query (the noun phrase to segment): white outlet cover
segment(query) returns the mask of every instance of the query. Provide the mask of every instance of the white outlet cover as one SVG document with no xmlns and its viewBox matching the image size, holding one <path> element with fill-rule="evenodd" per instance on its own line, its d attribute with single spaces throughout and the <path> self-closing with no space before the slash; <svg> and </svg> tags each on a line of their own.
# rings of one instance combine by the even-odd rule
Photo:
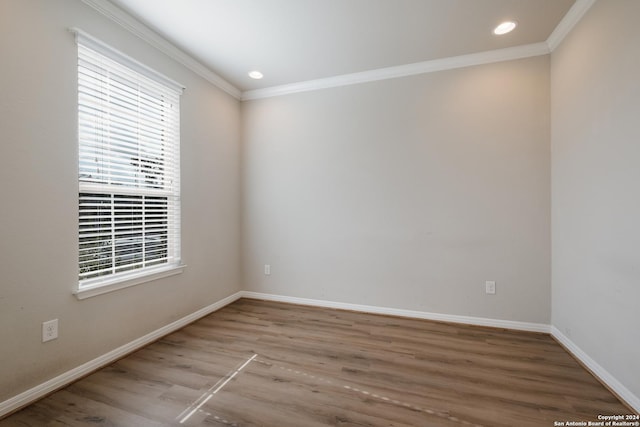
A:
<svg viewBox="0 0 640 427">
<path fill-rule="evenodd" d="M 271 273 L 271 269 L 269 264 L 265 264 L 264 267 L 264 274 L 266 275 L 270 275 Z"/>
<path fill-rule="evenodd" d="M 58 338 L 58 319 L 52 319 L 54 320 L 47 321 L 42 323 L 42 342 L 50 341 Z"/>
<path fill-rule="evenodd" d="M 486 281 L 485 284 L 485 290 L 487 294 L 495 294 L 496 292 L 496 282 L 494 281 Z"/>
</svg>

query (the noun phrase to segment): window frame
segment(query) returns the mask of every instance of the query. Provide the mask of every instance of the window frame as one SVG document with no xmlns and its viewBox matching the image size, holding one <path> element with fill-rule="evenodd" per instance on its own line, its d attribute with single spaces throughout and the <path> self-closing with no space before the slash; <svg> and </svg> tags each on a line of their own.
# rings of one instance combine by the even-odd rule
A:
<svg viewBox="0 0 640 427">
<path fill-rule="evenodd" d="M 168 155 L 171 160 L 177 183 L 171 184 L 170 190 L 164 189 L 157 194 L 150 187 L 138 184 L 120 186 L 112 184 L 92 184 L 81 176 L 81 153 L 83 147 L 80 135 L 81 117 L 80 84 L 80 63 L 76 68 L 78 96 L 77 112 L 78 146 L 78 210 L 83 206 L 81 198 L 92 193 L 92 189 L 98 190 L 90 197 L 111 196 L 110 205 L 113 213 L 116 205 L 116 196 L 128 195 L 133 199 L 140 197 L 140 205 L 143 212 L 150 202 L 145 198 L 158 196 L 166 197 L 166 257 L 166 261 L 152 266 L 135 267 L 129 271 L 115 272 L 117 259 L 115 253 L 110 256 L 113 272 L 91 278 L 82 279 L 80 246 L 82 233 L 82 216 L 79 210 L 78 225 L 78 255 L 76 259 L 78 271 L 78 280 L 73 292 L 78 299 L 83 299 L 166 277 L 182 273 L 185 267 L 180 258 L 181 233 L 180 214 L 180 105 L 180 97 L 184 89 L 182 85 L 148 67 L 79 29 L 72 28 L 78 47 L 78 60 L 82 49 L 88 49 L 114 62 L 141 78 L 137 82 L 143 85 L 150 80 L 175 94 L 178 100 L 177 114 L 177 123 L 173 123 L 177 131 L 170 147 L 172 151 L 169 155 L 163 151 L 162 158 L 164 162 Z M 140 256 L 146 264 L 145 252 L 147 219 L 144 214 L 136 216 L 143 237 L 140 244 L 143 249 L 132 252 L 136 257 Z M 117 217 L 112 213 L 108 222 L 112 234 L 116 236 Z M 167 176 L 163 171 L 160 180 L 166 180 Z M 116 252 L 118 247 L 112 241 L 111 245 Z M 132 144 L 142 144 L 139 139 Z"/>
</svg>

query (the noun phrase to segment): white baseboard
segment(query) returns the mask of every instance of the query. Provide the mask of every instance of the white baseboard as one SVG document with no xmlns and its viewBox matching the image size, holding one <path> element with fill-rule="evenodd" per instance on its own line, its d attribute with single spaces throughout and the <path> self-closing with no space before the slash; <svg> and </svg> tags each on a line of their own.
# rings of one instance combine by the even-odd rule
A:
<svg viewBox="0 0 640 427">
<path fill-rule="evenodd" d="M 640 397 L 635 395 L 611 374 L 594 360 L 560 331 L 555 326 L 551 326 L 551 335 L 559 342 L 576 358 L 589 369 L 594 376 L 595 376 L 615 393 L 621 399 L 638 413 L 640 413 Z"/>
<path fill-rule="evenodd" d="M 286 296 L 246 291 L 242 291 L 242 297 L 256 299 L 313 306 L 339 309 L 395 316 L 414 318 L 492 327 L 546 333 L 550 333 L 550 325 L 546 324 L 515 321 L 445 314 L 426 312 L 402 309 L 346 303 Z"/>
<path fill-rule="evenodd" d="M 449 322 L 536 332 L 548 333 L 556 339 L 572 354 L 579 360 L 601 381 L 605 384 L 634 410 L 640 413 L 640 398 L 629 390 L 612 375 L 602 367 L 552 325 L 495 319 L 453 315 L 408 310 L 384 307 L 354 304 L 279 295 L 246 291 L 241 291 L 242 297 L 247 298 L 296 304 L 339 309 L 387 315 Z"/>
<path fill-rule="evenodd" d="M 92 372 L 109 364 L 128 354 L 145 346 L 160 338 L 185 326 L 237 300 L 242 297 L 242 292 L 238 292 L 182 318 L 96 358 L 9 399 L 0 403 L 0 418 L 5 415 L 34 402 L 48 394 L 73 382 Z"/>
<path fill-rule="evenodd" d="M 243 297 L 248 298 L 346 310 L 405 317 L 510 329 L 536 332 L 549 333 L 579 360 L 596 376 L 637 412 L 640 412 L 640 399 L 576 345 L 553 326 L 544 324 L 434 313 L 410 310 L 328 301 L 246 291 L 240 291 L 165 326 L 41 384 L 5 401 L 0 402 L 0 418 L 43 397 L 48 394 L 73 382 L 92 372 L 113 362 L 124 356 L 221 308 Z"/>
</svg>

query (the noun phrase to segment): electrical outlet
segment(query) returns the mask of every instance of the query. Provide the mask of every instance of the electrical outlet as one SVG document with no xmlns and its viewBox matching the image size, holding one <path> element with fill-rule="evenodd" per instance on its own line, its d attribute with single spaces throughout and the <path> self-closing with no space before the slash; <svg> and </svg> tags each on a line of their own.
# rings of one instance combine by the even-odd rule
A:
<svg viewBox="0 0 640 427">
<path fill-rule="evenodd" d="M 265 275 L 269 275 L 271 274 L 271 270 L 270 265 L 266 264 L 264 266 L 264 273 Z"/>
<path fill-rule="evenodd" d="M 58 338 L 58 319 L 52 319 L 54 320 L 47 321 L 42 323 L 42 342 L 50 341 Z"/>
<path fill-rule="evenodd" d="M 495 294 L 496 292 L 496 282 L 494 281 L 486 281 L 485 284 L 485 290 L 486 294 Z"/>
</svg>

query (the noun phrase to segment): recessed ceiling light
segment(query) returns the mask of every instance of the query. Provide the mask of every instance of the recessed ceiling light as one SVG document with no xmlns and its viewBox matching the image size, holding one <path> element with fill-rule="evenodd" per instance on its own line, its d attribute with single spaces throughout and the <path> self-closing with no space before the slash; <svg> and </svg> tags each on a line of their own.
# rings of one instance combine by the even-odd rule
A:
<svg viewBox="0 0 640 427">
<path fill-rule="evenodd" d="M 496 35 L 501 35 L 506 34 L 512 31 L 517 25 L 518 24 L 514 21 L 507 21 L 498 25 L 492 32 Z"/>
<path fill-rule="evenodd" d="M 247 74 L 253 79 L 261 79 L 263 78 L 263 74 L 259 71 L 255 70 L 253 71 L 251 71 Z"/>
</svg>

